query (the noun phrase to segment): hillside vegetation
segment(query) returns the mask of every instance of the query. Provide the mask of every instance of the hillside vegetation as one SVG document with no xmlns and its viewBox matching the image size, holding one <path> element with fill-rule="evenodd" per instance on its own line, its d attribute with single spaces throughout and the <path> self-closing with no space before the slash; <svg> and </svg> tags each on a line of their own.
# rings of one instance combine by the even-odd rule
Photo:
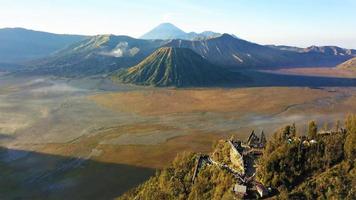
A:
<svg viewBox="0 0 356 200">
<path fill-rule="evenodd" d="M 336 125 L 335 131 L 325 132 L 319 131 L 316 123 L 312 121 L 309 125 L 309 129 L 305 136 L 298 136 L 297 131 L 294 125 L 287 126 L 276 132 L 268 142 L 266 147 L 263 151 L 263 155 L 257 162 L 257 174 L 256 181 L 260 181 L 266 186 L 274 189 L 270 196 L 282 199 L 356 199 L 356 193 L 355 188 L 356 184 L 355 180 L 356 174 L 355 162 L 356 148 L 356 115 L 349 115 L 345 121 L 345 129 L 341 129 L 339 124 Z M 199 155 L 194 153 L 182 153 L 177 156 L 170 166 L 160 171 L 146 182 L 123 195 L 117 199 L 227 199 L 244 198 L 235 194 L 232 190 L 232 186 L 236 183 L 236 179 L 229 173 L 225 170 L 220 169 L 214 165 L 206 165 L 201 168 L 197 175 L 196 181 L 192 181 L 194 170 L 194 166 L 196 159 Z M 213 158 L 219 160 L 228 162 L 229 155 L 229 151 L 223 140 L 219 142 L 215 146 Z"/>
<path fill-rule="evenodd" d="M 288 126 L 273 135 L 267 145 L 263 155 L 259 162 L 257 173 L 258 178 L 266 185 L 276 188 L 280 191 L 280 196 L 284 198 L 313 199 L 319 198 L 326 199 L 355 199 L 356 195 L 355 187 L 356 167 L 355 169 L 356 141 L 356 115 L 349 115 L 345 121 L 345 129 L 338 132 L 332 132 L 329 134 L 317 134 L 318 127 L 315 122 L 310 122 L 307 138 L 295 137 L 296 132 L 293 126 Z"/>
<path fill-rule="evenodd" d="M 120 197 L 119 200 L 128 199 L 206 199 L 233 199 L 233 193 L 231 189 L 234 179 L 232 175 L 225 172 L 214 166 L 207 166 L 200 172 L 198 177 L 193 184 L 192 180 L 195 162 L 198 155 L 193 153 L 186 153 L 178 154 L 170 167 L 166 168 L 161 171 L 157 171 L 156 175 L 143 184 Z"/>
</svg>

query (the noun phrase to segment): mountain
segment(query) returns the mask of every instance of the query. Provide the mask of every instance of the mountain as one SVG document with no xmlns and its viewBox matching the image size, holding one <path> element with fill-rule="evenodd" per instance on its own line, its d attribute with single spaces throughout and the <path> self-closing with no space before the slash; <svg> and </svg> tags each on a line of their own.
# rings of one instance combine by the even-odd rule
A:
<svg viewBox="0 0 356 200">
<path fill-rule="evenodd" d="M 141 39 L 160 39 L 164 40 L 177 39 L 196 40 L 200 40 L 220 36 L 221 34 L 209 31 L 206 31 L 201 33 L 197 33 L 193 32 L 187 33 L 170 23 L 162 23 L 147 33 L 142 36 L 141 35 Z"/>
<path fill-rule="evenodd" d="M 172 39 L 184 37 L 186 34 L 185 32 L 177 27 L 170 23 L 162 23 L 153 29 L 142 36 L 139 38 L 144 39 Z"/>
<path fill-rule="evenodd" d="M 128 67 L 136 64 L 164 44 L 164 41 L 158 40 L 145 40 L 137 39 L 126 36 L 104 35 L 97 35 L 74 44 L 44 59 L 37 60 L 30 63 L 31 68 L 31 72 L 38 74 L 52 74 L 66 76 L 82 76 L 108 73 L 123 67 Z"/>
<path fill-rule="evenodd" d="M 228 34 L 223 35 L 206 39 L 194 40 L 172 39 L 174 40 L 151 40 L 137 39 L 126 36 L 102 35 L 92 36 L 68 46 L 43 58 L 21 63 L 21 66 L 28 66 L 24 72 L 28 72 L 36 74 L 48 74 L 62 76 L 84 76 L 100 74 L 107 74 L 121 68 L 125 68 L 136 65 L 141 61 L 160 47 L 189 48 L 213 64 L 222 67 L 280 67 L 291 66 L 295 67 L 300 66 L 334 66 L 346 61 L 354 56 L 355 51 L 334 47 L 312 47 L 303 49 L 295 47 L 265 46 L 247 41 Z M 209 32 L 204 32 L 204 37 L 212 36 L 215 33 Z M 5 69 L 9 69 L 10 64 L 1 61 L 4 65 Z"/>
<path fill-rule="evenodd" d="M 17 63 L 42 57 L 47 56 L 69 45 L 82 40 L 86 38 L 86 36 L 76 35 L 70 35 L 56 34 L 44 32 L 29 30 L 21 28 L 4 28 L 0 30 L 0 61 L 3 63 Z"/>
<path fill-rule="evenodd" d="M 297 52 L 302 53 L 319 53 L 327 55 L 331 55 L 338 56 L 338 55 L 343 56 L 356 56 L 356 50 L 352 49 L 347 49 L 335 46 L 312 46 L 305 48 L 301 48 L 292 46 L 278 45 L 266 45 L 266 46 L 277 49 L 282 50 Z"/>
<path fill-rule="evenodd" d="M 331 53 L 332 50 L 328 48 L 321 48 L 317 51 L 312 48 L 299 51 L 301 49 L 294 47 L 286 48 L 286 45 L 282 48 L 275 46 L 265 46 L 240 39 L 228 34 L 223 34 L 222 36 L 198 41 L 193 41 L 177 39 L 169 42 L 164 46 L 173 47 L 191 48 L 191 49 L 214 64 L 230 67 L 270 67 L 293 66 L 334 66 L 352 57 L 352 51 L 349 53 L 345 52 Z"/>
<path fill-rule="evenodd" d="M 334 67 L 334 66 L 344 62 L 356 56 L 356 50 L 352 49 L 347 49 L 335 46 L 312 46 L 305 48 L 300 51 L 301 55 L 303 55 L 302 59 L 308 60 L 307 61 L 307 63 L 315 63 L 316 66 L 327 66 Z"/>
<path fill-rule="evenodd" d="M 20 71 L 26 69 L 26 66 L 20 65 L 21 64 L 11 63 L 0 63 L 0 72 L 15 72 Z"/>
<path fill-rule="evenodd" d="M 306 52 L 321 53 L 325 55 L 336 56 L 356 56 L 356 50 L 352 49 L 347 49 L 335 46 L 310 46 L 310 47 L 303 49 L 302 52 Z"/>
<path fill-rule="evenodd" d="M 303 52 L 304 48 L 297 47 L 293 46 L 279 45 L 264 45 L 268 47 L 277 49 L 286 51 L 299 52 Z"/>
<path fill-rule="evenodd" d="M 356 70 L 356 57 L 353 58 L 337 66 L 339 68 L 343 69 L 347 69 Z"/>
<path fill-rule="evenodd" d="M 204 86 L 228 83 L 234 81 L 236 77 L 235 74 L 217 66 L 211 64 L 192 50 L 184 48 L 163 47 L 157 50 L 137 65 L 130 68 L 115 75 L 114 77 L 120 81 L 126 83 L 131 83 L 141 85 L 166 86 L 184 87 L 191 86 Z"/>
<path fill-rule="evenodd" d="M 203 31 L 205 32 L 198 33 L 194 32 L 190 32 L 186 34 L 186 39 L 189 40 L 203 40 L 212 38 L 219 37 L 223 34 L 219 33 L 218 33 L 210 31 Z M 176 38 L 179 39 L 181 38 Z"/>
<path fill-rule="evenodd" d="M 197 41 L 179 40 L 172 40 L 164 46 L 172 47 L 187 48 L 191 49 L 214 64 L 225 66 L 248 66 L 248 67 L 276 65 L 278 63 L 283 64 L 283 62 L 287 62 L 290 52 L 283 51 L 271 48 L 246 41 L 232 36 L 228 34 L 223 34 L 222 36 L 205 40 Z"/>
</svg>

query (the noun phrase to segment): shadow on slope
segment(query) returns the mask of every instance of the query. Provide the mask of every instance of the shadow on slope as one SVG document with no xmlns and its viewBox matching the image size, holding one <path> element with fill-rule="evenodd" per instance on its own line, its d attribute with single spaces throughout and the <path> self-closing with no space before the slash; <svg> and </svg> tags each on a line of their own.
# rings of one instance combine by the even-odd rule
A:
<svg viewBox="0 0 356 200">
<path fill-rule="evenodd" d="M 257 71 L 253 70 L 239 70 L 240 73 L 245 76 L 250 78 L 250 81 L 246 82 L 238 86 L 247 87 L 356 87 L 356 78 L 345 78 L 327 77 L 309 76 L 295 75 L 275 74 L 264 72 Z"/>
<path fill-rule="evenodd" d="M 22 150 L 8 149 L 0 147 L 0 199 L 112 199 L 122 194 L 131 188 L 136 186 L 144 181 L 154 173 L 153 169 L 137 167 L 121 164 L 104 163 L 82 158 L 67 157 Z"/>
</svg>

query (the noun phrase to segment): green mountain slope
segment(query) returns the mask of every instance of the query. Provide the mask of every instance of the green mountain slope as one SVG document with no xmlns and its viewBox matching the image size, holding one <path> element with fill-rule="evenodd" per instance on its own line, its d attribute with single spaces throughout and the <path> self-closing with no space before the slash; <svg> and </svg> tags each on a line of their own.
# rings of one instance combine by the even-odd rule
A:
<svg viewBox="0 0 356 200">
<path fill-rule="evenodd" d="M 119 72 L 114 78 L 126 83 L 132 83 L 142 85 L 165 86 L 174 86 L 178 87 L 193 86 L 203 86 L 227 83 L 234 81 L 236 76 L 235 74 L 224 69 L 211 64 L 203 58 L 191 50 L 184 48 L 177 48 L 165 47 L 157 50 L 139 64 L 124 71 Z"/>
<path fill-rule="evenodd" d="M 345 69 L 356 70 L 356 57 L 353 58 L 337 66 L 338 68 Z"/>
<path fill-rule="evenodd" d="M 4 28 L 0 30 L 0 61 L 3 63 L 17 63 L 46 56 L 47 56 L 74 43 L 82 40 L 86 38 L 86 36 L 76 35 L 72 35 L 56 34 L 44 32 L 29 30 L 21 28 Z"/>
</svg>

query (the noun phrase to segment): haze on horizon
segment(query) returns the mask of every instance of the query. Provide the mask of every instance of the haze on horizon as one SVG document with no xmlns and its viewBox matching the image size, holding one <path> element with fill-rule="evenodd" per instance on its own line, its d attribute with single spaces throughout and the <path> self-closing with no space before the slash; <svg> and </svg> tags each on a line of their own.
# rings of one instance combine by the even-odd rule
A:
<svg viewBox="0 0 356 200">
<path fill-rule="evenodd" d="M 230 33 L 247 40 L 262 44 L 279 44 L 303 47 L 314 45 L 335 45 L 347 48 L 356 48 L 356 12 L 356 0 L 272 0 L 268 1 L 260 0 L 235 0 L 225 1 L 199 0 L 195 1 L 183 0 L 166 1 L 162 0 L 133 0 L 129 1 L 121 0 L 89 0 L 84 3 L 79 1 L 63 0 L 44 1 L 34 0 L 13 1 L 9 0 L 0 0 L 0 28 L 11 27 L 19 27 L 57 33 L 80 34 L 88 35 L 103 34 L 129 35 L 135 37 L 139 37 L 162 22 L 170 22 L 187 32 L 200 32 L 208 30 L 223 33 Z"/>
</svg>

